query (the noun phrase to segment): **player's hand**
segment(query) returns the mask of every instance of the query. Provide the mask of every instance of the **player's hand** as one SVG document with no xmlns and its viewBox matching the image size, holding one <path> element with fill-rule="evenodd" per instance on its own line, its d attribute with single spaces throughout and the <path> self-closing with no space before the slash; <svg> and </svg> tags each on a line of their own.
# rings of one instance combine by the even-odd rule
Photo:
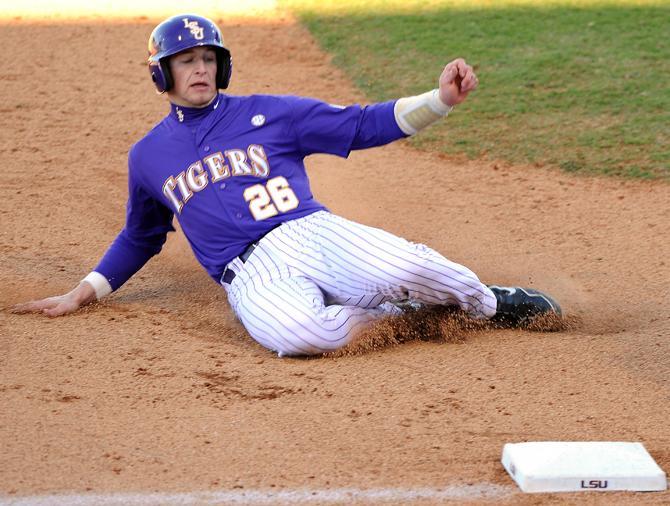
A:
<svg viewBox="0 0 670 506">
<path fill-rule="evenodd" d="M 84 305 L 90 303 L 96 299 L 95 291 L 91 285 L 85 282 L 83 282 L 73 290 L 66 294 L 18 304 L 11 308 L 11 312 L 20 314 L 25 313 L 41 313 L 49 317 L 53 317 L 65 315 L 74 312 Z"/>
<path fill-rule="evenodd" d="M 439 96 L 442 102 L 449 106 L 453 106 L 462 103 L 467 97 L 469 93 L 477 88 L 478 84 L 478 80 L 471 66 L 466 63 L 463 58 L 457 58 L 446 65 L 439 79 Z"/>
</svg>

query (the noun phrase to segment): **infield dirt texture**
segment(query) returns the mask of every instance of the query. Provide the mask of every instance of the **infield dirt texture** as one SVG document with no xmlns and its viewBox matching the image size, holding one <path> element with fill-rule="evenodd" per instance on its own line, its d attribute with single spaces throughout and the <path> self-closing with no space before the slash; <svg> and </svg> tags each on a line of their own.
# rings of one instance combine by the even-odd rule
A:
<svg viewBox="0 0 670 506">
<path fill-rule="evenodd" d="M 573 177 L 547 169 L 468 161 L 419 152 L 402 143 L 354 154 L 347 161 L 321 155 L 308 160 L 315 195 L 338 214 L 427 244 L 473 269 L 487 283 L 523 285 L 547 290 L 561 302 L 572 324 L 560 332 L 465 330 L 456 322 L 432 319 L 433 341 L 416 340 L 320 359 L 280 359 L 251 340 L 230 313 L 224 293 L 196 263 L 182 234 L 172 234 L 163 252 L 107 301 L 63 319 L 0 312 L 0 503 L 18 497 L 62 493 L 258 491 L 269 494 L 298 490 L 472 487 L 473 492 L 453 501 L 531 504 L 577 501 L 605 504 L 669 503 L 670 493 L 636 494 L 522 495 L 498 462 L 505 442 L 560 440 L 641 441 L 664 470 L 670 472 L 670 190 L 666 183 Z M 10 20 L 0 23 L 0 156 L 2 161 L 0 249 L 0 306 L 60 293 L 71 289 L 96 263 L 123 224 L 126 195 L 126 157 L 129 146 L 164 116 L 167 102 L 155 94 L 146 69 L 146 42 L 153 20 L 120 23 L 85 22 L 53 24 Z M 366 102 L 319 49 L 306 31 L 289 19 L 257 24 L 219 20 L 235 60 L 231 94 L 288 93 L 318 97 L 336 103 Z M 366 336 L 368 344 L 393 341 L 394 326 L 383 325 Z M 459 122 L 458 109 L 447 121 Z"/>
</svg>

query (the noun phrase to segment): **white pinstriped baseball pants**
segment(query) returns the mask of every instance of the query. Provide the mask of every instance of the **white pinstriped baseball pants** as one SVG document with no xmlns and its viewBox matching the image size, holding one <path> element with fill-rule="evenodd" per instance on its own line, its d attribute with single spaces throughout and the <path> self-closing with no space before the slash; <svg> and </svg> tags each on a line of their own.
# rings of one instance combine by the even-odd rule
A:
<svg viewBox="0 0 670 506">
<path fill-rule="evenodd" d="M 496 297 L 469 269 L 450 261 L 425 245 L 412 243 L 385 231 L 356 223 L 325 211 L 320 211 L 286 223 L 266 234 L 244 264 L 238 257 L 226 266 L 237 274 L 230 284 L 223 283 L 233 310 L 252 337 L 260 344 L 282 356 L 319 354 L 337 349 L 347 344 L 365 324 L 383 316 L 399 312 L 389 301 L 411 299 L 428 304 L 456 305 L 478 318 L 492 317 L 496 311 Z"/>
</svg>

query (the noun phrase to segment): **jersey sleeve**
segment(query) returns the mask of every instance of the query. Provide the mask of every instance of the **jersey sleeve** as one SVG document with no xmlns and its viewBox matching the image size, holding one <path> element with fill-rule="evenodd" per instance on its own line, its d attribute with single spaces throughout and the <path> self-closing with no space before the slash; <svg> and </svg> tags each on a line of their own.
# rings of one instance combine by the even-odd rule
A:
<svg viewBox="0 0 670 506">
<path fill-rule="evenodd" d="M 407 136 L 399 127 L 395 119 L 394 110 L 395 100 L 362 107 L 358 105 L 342 106 L 328 104 L 314 99 L 293 97 L 290 102 L 292 114 L 292 124 L 297 143 L 304 156 L 316 153 L 326 153 L 346 157 L 351 150 L 362 149 L 383 145 Z"/>
<path fill-rule="evenodd" d="M 109 282 L 114 291 L 122 285 L 133 275 L 142 268 L 149 259 L 160 252 L 166 240 L 167 233 L 175 230 L 172 224 L 173 212 L 160 202 L 151 197 L 142 186 L 138 180 L 136 172 L 129 158 L 129 196 L 126 209 L 126 222 L 124 227 L 110 246 L 94 271 L 103 275 Z"/>
</svg>

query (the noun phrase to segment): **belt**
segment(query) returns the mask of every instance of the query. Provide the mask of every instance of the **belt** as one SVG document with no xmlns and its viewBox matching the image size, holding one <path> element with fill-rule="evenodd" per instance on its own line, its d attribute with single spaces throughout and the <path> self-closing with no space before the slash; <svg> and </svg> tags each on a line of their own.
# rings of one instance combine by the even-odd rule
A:
<svg viewBox="0 0 670 506">
<path fill-rule="evenodd" d="M 258 245 L 260 241 L 255 241 L 248 245 L 247 248 L 237 257 L 244 263 L 245 263 Z M 231 269 L 227 268 L 226 269 L 222 277 L 222 282 L 228 284 L 232 283 L 237 274 Z"/>
</svg>

